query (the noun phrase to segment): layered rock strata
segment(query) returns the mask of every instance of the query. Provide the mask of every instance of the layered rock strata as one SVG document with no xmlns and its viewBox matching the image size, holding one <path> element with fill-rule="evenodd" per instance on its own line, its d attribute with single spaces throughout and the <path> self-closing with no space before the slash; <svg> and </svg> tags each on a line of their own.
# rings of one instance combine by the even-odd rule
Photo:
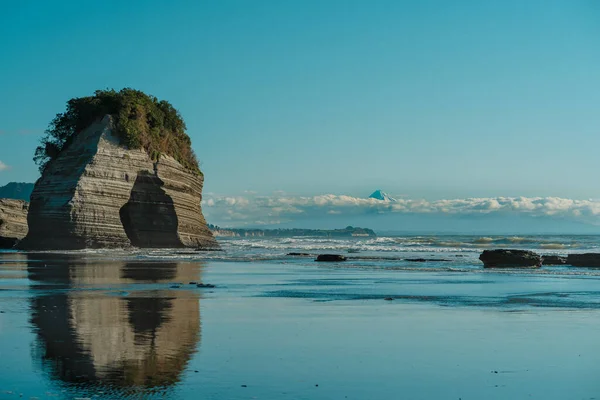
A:
<svg viewBox="0 0 600 400">
<path fill-rule="evenodd" d="M 27 223 L 28 203 L 22 200 L 6 199 L 0 199 L 0 248 L 12 248 L 22 239 L 27 235 L 28 229 Z"/>
<path fill-rule="evenodd" d="M 153 162 L 143 149 L 131 150 L 120 145 L 119 139 L 113 131 L 112 117 L 107 115 L 77 135 L 69 146 L 64 150 L 47 166 L 32 192 L 28 218 L 29 233 L 18 247 L 25 249 L 60 249 L 148 247 L 176 248 L 183 247 L 218 248 L 217 243 L 207 226 L 201 210 L 203 176 L 192 173 L 171 157 L 162 155 L 158 162 Z"/>
</svg>

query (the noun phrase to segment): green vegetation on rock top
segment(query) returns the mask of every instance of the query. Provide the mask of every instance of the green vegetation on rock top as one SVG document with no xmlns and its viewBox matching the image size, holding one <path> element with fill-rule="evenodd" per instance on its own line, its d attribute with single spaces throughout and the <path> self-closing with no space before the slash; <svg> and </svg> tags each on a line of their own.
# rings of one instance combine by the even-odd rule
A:
<svg viewBox="0 0 600 400">
<path fill-rule="evenodd" d="M 111 90 L 98 90 L 91 96 L 71 99 L 67 103 L 66 112 L 57 114 L 50 123 L 40 144 L 35 151 L 34 160 L 39 167 L 40 172 L 68 146 L 76 135 L 97 120 L 107 114 L 113 115 L 115 128 L 120 140 L 121 144 L 131 149 L 143 148 L 154 161 L 158 161 L 162 153 L 174 158 L 186 168 L 201 175 L 189 136 L 185 132 L 186 126 L 178 111 L 168 102 L 134 89 L 126 88 L 119 91 Z"/>
</svg>

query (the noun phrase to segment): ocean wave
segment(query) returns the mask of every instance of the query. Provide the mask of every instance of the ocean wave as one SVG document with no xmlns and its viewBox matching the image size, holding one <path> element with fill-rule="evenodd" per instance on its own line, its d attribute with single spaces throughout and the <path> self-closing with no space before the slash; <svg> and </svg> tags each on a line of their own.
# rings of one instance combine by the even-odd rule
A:
<svg viewBox="0 0 600 400">
<path fill-rule="evenodd" d="M 433 259 L 438 258 L 450 259 L 453 266 L 460 264 L 480 266 L 478 255 L 483 249 L 506 248 L 532 250 L 542 254 L 566 255 L 571 253 L 600 252 L 600 236 L 531 236 L 449 235 L 405 235 L 395 236 L 340 238 L 293 237 L 289 238 L 218 238 L 223 251 L 215 252 L 197 252 L 192 249 L 93 249 L 84 250 L 34 253 L 68 253 L 80 255 L 88 259 L 98 257 L 105 259 L 125 260 L 130 259 L 145 260 L 220 261 L 245 262 L 261 261 L 268 262 L 288 262 L 299 263 L 311 261 L 309 257 L 292 259 L 286 253 L 295 252 L 308 253 L 312 256 L 325 253 L 333 253 L 346 255 L 352 263 L 384 264 L 388 267 L 393 263 L 405 264 L 404 259 L 411 258 Z M 11 252 L 13 258 L 20 254 L 29 254 L 33 253 Z M 423 266 L 416 266 L 420 271 Z"/>
<path fill-rule="evenodd" d="M 580 248 L 578 243 L 563 243 L 521 238 L 474 238 L 463 240 L 450 238 L 413 241 L 400 238 L 386 238 L 367 240 L 322 240 L 308 239 L 280 240 L 248 239 L 224 242 L 226 247 L 231 249 L 260 250 L 299 251 L 305 252 L 314 251 L 336 251 L 345 252 L 349 250 L 353 252 L 478 252 L 482 249 L 499 248 L 512 248 L 532 250 L 559 250 Z"/>
<path fill-rule="evenodd" d="M 541 250 L 542 249 L 564 249 L 569 248 L 569 246 L 564 244 L 556 243 L 544 243 L 540 245 Z"/>
</svg>

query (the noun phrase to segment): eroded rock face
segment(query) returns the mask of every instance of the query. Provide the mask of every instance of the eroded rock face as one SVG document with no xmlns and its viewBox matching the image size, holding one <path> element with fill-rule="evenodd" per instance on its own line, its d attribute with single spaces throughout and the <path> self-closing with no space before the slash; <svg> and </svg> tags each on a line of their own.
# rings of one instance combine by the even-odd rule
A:
<svg viewBox="0 0 600 400">
<path fill-rule="evenodd" d="M 0 199 L 0 247 L 5 249 L 14 247 L 19 241 L 25 237 L 28 231 L 27 221 L 28 203 L 22 200 L 6 199 Z"/>
<path fill-rule="evenodd" d="M 191 173 L 170 156 L 162 156 L 158 162 L 153 162 L 143 150 L 129 150 L 120 145 L 118 137 L 112 131 L 112 118 L 108 115 L 77 135 L 67 149 L 48 165 L 41 178 L 37 181 L 31 197 L 28 220 L 30 232 L 18 247 L 25 249 L 61 249 L 141 247 L 161 247 L 168 248 L 185 247 L 218 248 L 217 244 L 206 224 L 200 207 L 203 177 Z"/>
<path fill-rule="evenodd" d="M 484 268 L 537 268 L 542 266 L 542 257 L 534 252 L 522 250 L 496 249 L 498 250 L 486 250 L 481 254 L 479 258 L 484 264 Z"/>
</svg>

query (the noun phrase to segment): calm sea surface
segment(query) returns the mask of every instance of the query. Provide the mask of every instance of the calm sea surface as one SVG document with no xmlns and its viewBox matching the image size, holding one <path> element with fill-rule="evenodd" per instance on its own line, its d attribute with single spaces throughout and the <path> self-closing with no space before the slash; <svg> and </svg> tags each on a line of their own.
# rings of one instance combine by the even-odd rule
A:
<svg viewBox="0 0 600 400">
<path fill-rule="evenodd" d="M 600 270 L 549 266 L 538 270 L 484 270 L 477 257 L 484 248 L 523 248 L 546 254 L 600 251 L 600 236 L 545 236 L 505 237 L 457 236 L 407 236 L 345 239 L 289 238 L 281 239 L 245 238 L 220 240 L 224 251 L 212 253 L 176 250 L 144 251 L 93 251 L 62 253 L 32 253 L 0 252 L 0 399 L 117 399 L 122 398 L 227 399 L 600 399 L 600 344 L 596 336 L 600 328 Z M 346 263 L 318 264 L 310 257 L 286 256 L 287 252 L 338 253 L 351 257 Z M 199 282 L 214 284 L 216 288 L 198 288 Z M 411 262 L 406 258 L 423 258 L 437 261 Z"/>
</svg>

